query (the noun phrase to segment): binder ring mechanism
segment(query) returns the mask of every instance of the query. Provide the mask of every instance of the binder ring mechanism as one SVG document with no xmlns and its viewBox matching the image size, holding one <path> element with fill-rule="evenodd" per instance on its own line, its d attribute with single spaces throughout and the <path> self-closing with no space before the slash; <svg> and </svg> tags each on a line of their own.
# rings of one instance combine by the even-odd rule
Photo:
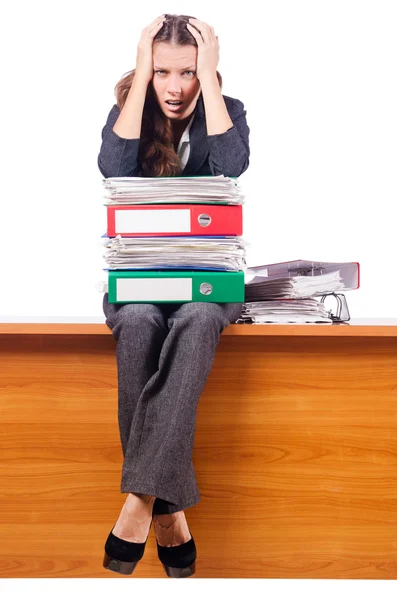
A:
<svg viewBox="0 0 397 600">
<path fill-rule="evenodd" d="M 321 297 L 321 303 L 325 304 L 324 300 L 332 295 L 336 299 L 337 305 L 336 309 L 335 314 L 329 309 L 329 316 L 332 320 L 332 321 L 336 323 L 341 322 L 345 322 L 350 320 L 350 315 L 347 304 L 345 296 L 343 294 L 329 293 L 331 294 L 326 294 Z"/>
<path fill-rule="evenodd" d="M 343 294 L 335 293 L 323 294 L 320 301 L 324 304 L 324 300 L 328 297 L 333 295 L 337 303 L 336 314 L 333 313 L 332 310 L 328 310 L 329 316 L 333 322 L 338 323 L 346 322 L 350 320 L 350 314 L 348 308 L 346 299 Z M 297 275 L 309 275 L 314 276 L 314 270 L 319 270 L 321 275 L 323 274 L 323 267 L 314 268 L 312 267 L 308 269 L 300 269 L 297 271 Z M 290 276 L 290 270 L 289 273 Z"/>
<path fill-rule="evenodd" d="M 211 219 L 210 215 L 206 214 L 200 214 L 198 217 L 198 222 L 201 227 L 206 227 L 211 223 Z"/>
</svg>

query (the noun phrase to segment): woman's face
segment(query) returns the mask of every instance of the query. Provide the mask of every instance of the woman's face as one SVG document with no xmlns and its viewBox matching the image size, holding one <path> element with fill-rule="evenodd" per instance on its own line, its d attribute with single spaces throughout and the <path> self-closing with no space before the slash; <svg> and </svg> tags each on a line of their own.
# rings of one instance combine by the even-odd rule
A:
<svg viewBox="0 0 397 600">
<path fill-rule="evenodd" d="M 192 114 L 196 106 L 197 100 L 201 92 L 200 83 L 196 76 L 197 54 L 197 47 L 193 45 L 174 45 L 169 43 L 159 42 L 153 45 L 153 58 L 154 72 L 152 82 L 153 88 L 159 105 L 163 113 L 172 120 L 176 121 L 185 119 Z M 178 106 L 172 106 L 166 102 L 176 100 L 183 102 Z"/>
</svg>

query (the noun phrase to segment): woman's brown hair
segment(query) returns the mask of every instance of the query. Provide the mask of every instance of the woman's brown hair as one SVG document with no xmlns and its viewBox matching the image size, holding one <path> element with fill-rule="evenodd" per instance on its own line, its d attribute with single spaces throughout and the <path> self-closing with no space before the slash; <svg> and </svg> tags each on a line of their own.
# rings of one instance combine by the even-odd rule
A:
<svg viewBox="0 0 397 600">
<path fill-rule="evenodd" d="M 155 177 L 160 176 L 176 176 L 181 175 L 182 169 L 179 158 L 174 148 L 171 124 L 171 121 L 161 110 L 156 99 L 151 80 L 148 85 L 144 106 L 138 158 L 141 165 L 141 176 Z M 193 45 L 197 47 L 197 43 L 194 37 L 186 27 L 189 18 L 196 18 L 185 15 L 173 15 L 165 14 L 166 19 L 163 26 L 154 38 L 153 43 L 163 42 L 181 45 Z M 118 108 L 122 109 L 128 95 L 135 73 L 135 69 L 126 74 L 116 85 L 115 92 Z M 221 89 L 222 87 L 222 77 L 217 70 L 217 77 Z"/>
</svg>

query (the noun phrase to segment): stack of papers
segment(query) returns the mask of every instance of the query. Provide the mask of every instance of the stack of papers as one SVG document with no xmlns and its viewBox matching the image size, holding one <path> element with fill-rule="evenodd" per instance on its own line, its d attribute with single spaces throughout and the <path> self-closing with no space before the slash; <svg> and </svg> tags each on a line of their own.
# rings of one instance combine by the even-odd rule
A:
<svg viewBox="0 0 397 600">
<path fill-rule="evenodd" d="M 314 299 L 297 300 L 289 299 L 283 299 L 285 300 L 258 302 L 246 302 L 243 306 L 243 310 L 239 322 L 266 323 L 317 323 L 319 322 L 332 323 L 331 311 L 327 310 L 322 302 Z"/>
<path fill-rule="evenodd" d="M 161 177 L 146 178 L 138 177 L 117 177 L 104 179 L 103 183 L 105 190 L 106 205 L 123 204 L 165 204 L 170 203 L 174 204 L 183 203 L 216 204 L 244 204 L 244 197 L 236 179 L 222 175 L 217 176 Z"/>
<path fill-rule="evenodd" d="M 192 270 L 197 269 L 208 270 L 245 271 L 246 267 L 245 256 L 245 249 L 246 243 L 241 237 L 209 237 L 203 236 L 191 237 L 187 236 L 175 237 L 123 237 L 119 235 L 114 238 L 103 237 L 103 244 L 108 249 L 103 256 L 109 269 L 165 269 Z"/>
<path fill-rule="evenodd" d="M 138 302 L 243 302 L 245 285 L 245 241 L 238 236 L 242 231 L 242 211 L 243 197 L 236 178 L 219 176 L 160 177 L 117 177 L 104 179 L 107 219 L 107 230 L 101 241 L 106 251 L 103 255 L 107 265 L 107 282 L 101 282 L 100 286 L 108 291 L 108 302 L 113 303 Z"/>
<path fill-rule="evenodd" d="M 263 300 L 273 300 L 285 298 L 306 298 L 318 295 L 328 294 L 347 289 L 338 270 L 333 273 L 328 273 L 323 275 L 311 276 L 280 277 L 276 276 L 268 277 L 255 276 L 246 286 L 245 296 L 247 301 L 255 302 Z M 250 273 L 248 268 L 247 273 Z"/>
<path fill-rule="evenodd" d="M 323 302 L 316 300 L 315 296 L 325 296 L 334 294 L 338 292 L 356 289 L 359 287 L 359 263 L 355 262 L 335 263 L 300 260 L 264 265 L 257 267 L 247 267 L 245 275 L 245 301 L 241 317 L 238 322 L 265 323 L 315 323 L 327 322 L 331 323 L 337 320 L 330 310 L 326 309 Z"/>
</svg>

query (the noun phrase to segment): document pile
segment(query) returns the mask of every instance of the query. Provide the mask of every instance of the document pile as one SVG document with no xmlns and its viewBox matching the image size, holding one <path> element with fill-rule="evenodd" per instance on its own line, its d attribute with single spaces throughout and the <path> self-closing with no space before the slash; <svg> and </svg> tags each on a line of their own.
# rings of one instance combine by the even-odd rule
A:
<svg viewBox="0 0 397 600">
<path fill-rule="evenodd" d="M 214 204 L 239 205 L 244 203 L 244 197 L 241 193 L 237 178 L 221 176 L 195 176 L 173 177 L 156 177 L 152 178 L 144 177 L 116 177 L 103 180 L 108 205 L 129 204 L 157 204 L 170 203 L 174 204 L 181 203 Z"/>
<path fill-rule="evenodd" d="M 245 244 L 242 238 L 242 206 L 244 199 L 236 178 L 221 176 L 147 177 L 118 177 L 103 179 L 107 210 L 107 233 L 102 237 L 106 252 L 103 256 L 107 264 L 108 280 L 101 291 L 108 291 L 109 303 L 156 302 L 244 302 Z"/>
<path fill-rule="evenodd" d="M 302 260 L 293 261 L 246 268 L 245 301 L 239 323 L 315 323 L 319 322 L 332 323 L 336 321 L 346 321 L 350 319 L 345 296 L 339 292 L 358 288 L 360 284 L 359 269 L 359 263 L 355 262 L 334 263 L 328 262 L 317 262 Z M 326 297 L 333 295 L 338 301 L 338 310 L 335 316 L 331 310 L 325 308 L 324 301 Z M 321 301 L 315 299 L 315 296 L 322 296 Z"/>
</svg>

